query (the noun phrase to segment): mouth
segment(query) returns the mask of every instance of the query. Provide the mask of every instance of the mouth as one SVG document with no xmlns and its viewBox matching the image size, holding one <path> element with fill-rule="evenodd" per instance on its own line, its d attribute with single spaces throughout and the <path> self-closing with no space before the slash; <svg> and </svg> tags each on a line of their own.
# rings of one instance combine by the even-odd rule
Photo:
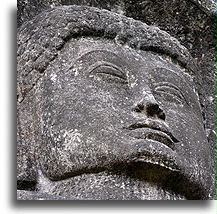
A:
<svg viewBox="0 0 217 214">
<path fill-rule="evenodd" d="M 179 142 L 173 135 L 169 130 L 167 126 L 162 123 L 158 122 L 159 121 L 149 120 L 151 121 L 139 122 L 138 122 L 127 127 L 124 128 L 128 130 L 129 130 L 128 135 L 134 138 L 139 139 L 145 139 L 152 140 L 165 145 L 173 150 L 174 150 L 175 144 L 175 143 Z"/>
</svg>

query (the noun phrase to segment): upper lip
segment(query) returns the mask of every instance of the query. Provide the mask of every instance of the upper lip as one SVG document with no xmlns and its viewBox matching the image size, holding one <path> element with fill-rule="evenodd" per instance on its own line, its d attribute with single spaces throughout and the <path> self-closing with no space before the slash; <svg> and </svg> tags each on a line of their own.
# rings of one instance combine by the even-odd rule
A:
<svg viewBox="0 0 217 214">
<path fill-rule="evenodd" d="M 169 130 L 169 129 L 164 122 L 157 121 L 153 120 L 148 120 L 146 121 L 139 121 L 126 127 L 124 127 L 125 129 L 132 130 L 132 132 L 130 132 L 130 136 L 141 139 L 149 139 L 157 141 L 164 144 L 169 147 L 173 149 L 174 149 L 174 144 L 178 142 L 179 142 L 173 135 Z"/>
</svg>

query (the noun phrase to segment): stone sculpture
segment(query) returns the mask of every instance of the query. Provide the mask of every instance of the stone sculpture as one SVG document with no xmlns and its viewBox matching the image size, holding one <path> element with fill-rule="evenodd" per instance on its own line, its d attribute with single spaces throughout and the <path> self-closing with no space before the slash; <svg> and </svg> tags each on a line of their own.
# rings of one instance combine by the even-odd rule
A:
<svg viewBox="0 0 217 214">
<path fill-rule="evenodd" d="M 18 32 L 18 73 L 17 77 L 18 129 L 18 190 L 19 199 L 37 198 L 37 194 L 47 199 L 110 200 L 147 200 L 208 199 L 212 187 L 210 146 L 206 137 L 197 89 L 199 83 L 197 76 L 198 68 L 188 51 L 174 38 L 167 33 L 157 28 L 118 14 L 96 8 L 80 6 L 63 6 L 43 12 L 21 26 Z"/>
</svg>

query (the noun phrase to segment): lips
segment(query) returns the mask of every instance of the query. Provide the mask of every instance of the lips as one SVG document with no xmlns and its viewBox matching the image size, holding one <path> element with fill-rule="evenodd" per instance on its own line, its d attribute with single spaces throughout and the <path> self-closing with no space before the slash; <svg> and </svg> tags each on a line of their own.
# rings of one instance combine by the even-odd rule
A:
<svg viewBox="0 0 217 214">
<path fill-rule="evenodd" d="M 169 130 L 167 126 L 163 123 L 158 121 L 150 120 L 145 120 L 147 121 L 139 122 L 138 122 L 129 126 L 125 127 L 125 129 L 129 130 L 128 135 L 135 138 L 140 139 L 149 139 L 163 144 L 171 148 L 172 149 L 174 149 L 174 146 L 178 141 Z"/>
</svg>

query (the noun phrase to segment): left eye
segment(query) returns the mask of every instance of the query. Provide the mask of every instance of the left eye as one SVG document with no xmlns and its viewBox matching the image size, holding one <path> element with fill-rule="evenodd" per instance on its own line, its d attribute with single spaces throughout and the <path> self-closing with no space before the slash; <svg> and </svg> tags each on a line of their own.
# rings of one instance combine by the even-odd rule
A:
<svg viewBox="0 0 217 214">
<path fill-rule="evenodd" d="M 169 101 L 181 103 L 186 102 L 186 100 L 183 94 L 179 88 L 172 84 L 166 83 L 160 83 L 155 86 L 155 94 L 157 94 L 169 100 Z"/>
</svg>

